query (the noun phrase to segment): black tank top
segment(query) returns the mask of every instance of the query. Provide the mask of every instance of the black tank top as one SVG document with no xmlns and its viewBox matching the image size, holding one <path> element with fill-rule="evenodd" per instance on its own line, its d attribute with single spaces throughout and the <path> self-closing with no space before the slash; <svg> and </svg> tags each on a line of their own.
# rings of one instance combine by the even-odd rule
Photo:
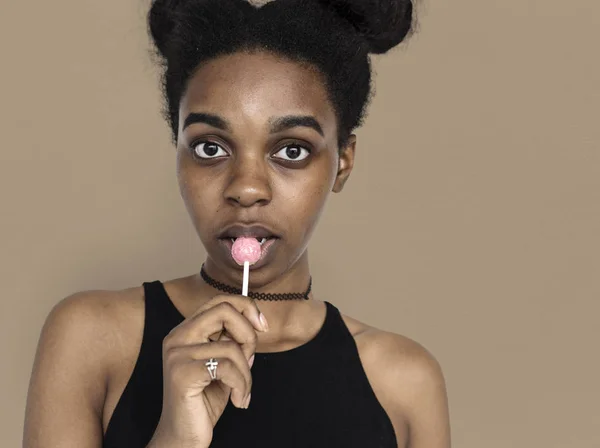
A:
<svg viewBox="0 0 600 448">
<path fill-rule="evenodd" d="M 338 309 L 326 301 L 327 312 L 323 326 L 315 337 L 303 345 L 285 352 L 257 353 L 252 370 L 253 383 L 251 404 L 248 409 L 237 409 L 230 400 L 215 427 L 211 448 L 257 447 L 268 448 L 397 448 L 397 442 L 391 421 L 373 392 L 360 360 L 354 339 L 345 324 Z M 145 295 L 145 322 L 141 347 L 135 367 L 111 418 L 103 443 L 103 448 L 144 448 L 152 437 L 161 415 L 163 386 L 162 369 L 162 342 L 164 337 L 185 319 L 170 300 L 162 283 L 158 280 L 143 283 Z"/>
</svg>

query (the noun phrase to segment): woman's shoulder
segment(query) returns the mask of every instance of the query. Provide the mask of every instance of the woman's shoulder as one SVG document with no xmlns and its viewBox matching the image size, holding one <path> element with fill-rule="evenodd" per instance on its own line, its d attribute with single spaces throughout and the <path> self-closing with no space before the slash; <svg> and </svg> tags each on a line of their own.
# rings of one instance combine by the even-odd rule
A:
<svg viewBox="0 0 600 448">
<path fill-rule="evenodd" d="M 392 358 L 394 362 L 418 364 L 426 364 L 435 359 L 431 353 L 423 345 L 407 336 L 397 333 L 380 329 L 367 324 L 345 314 L 341 314 L 344 321 L 350 332 L 353 336 L 359 349 L 361 357 L 365 357 L 377 359 L 381 357 Z"/>
<path fill-rule="evenodd" d="M 407 336 L 373 327 L 348 316 L 341 315 L 355 339 L 362 365 L 375 394 L 390 417 L 399 436 L 407 431 L 423 403 L 444 400 L 445 394 L 445 383 L 440 365 L 432 353 L 420 343 Z"/>
<path fill-rule="evenodd" d="M 144 305 L 143 289 L 139 286 L 118 290 L 85 290 L 76 292 L 64 298 L 54 306 L 49 315 L 48 319 L 59 319 L 69 322 L 73 332 L 82 334 L 93 333 L 98 340 L 111 339 L 115 329 L 128 327 L 136 320 L 143 319 Z"/>
<path fill-rule="evenodd" d="M 56 303 L 47 315 L 40 335 L 34 363 L 28 401 L 31 405 L 28 417 L 34 427 L 43 421 L 50 425 L 57 423 L 45 410 L 43 403 L 54 402 L 53 407 L 60 411 L 63 421 L 78 419 L 83 426 L 95 424 L 99 416 L 106 424 L 107 400 L 115 400 L 115 378 L 120 378 L 135 362 L 137 346 L 140 342 L 144 323 L 143 291 L 138 288 L 128 288 L 121 290 L 87 290 L 75 292 Z"/>
<path fill-rule="evenodd" d="M 88 361 L 109 375 L 112 367 L 119 364 L 122 359 L 124 352 L 131 351 L 132 347 L 140 337 L 144 323 L 144 302 L 143 289 L 139 287 L 131 287 L 126 289 L 116 290 L 86 290 L 75 292 L 59 301 L 52 309 L 47 318 L 44 326 L 64 338 L 74 341 L 86 348 L 86 352 L 94 355 L 88 357 Z"/>
</svg>

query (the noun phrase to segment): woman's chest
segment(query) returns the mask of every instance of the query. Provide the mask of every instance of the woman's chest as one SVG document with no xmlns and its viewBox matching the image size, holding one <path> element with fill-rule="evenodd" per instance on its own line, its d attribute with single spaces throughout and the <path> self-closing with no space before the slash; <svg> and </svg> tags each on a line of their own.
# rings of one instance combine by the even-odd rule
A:
<svg viewBox="0 0 600 448">
<path fill-rule="evenodd" d="M 370 444 L 345 446 L 402 447 L 406 445 L 408 432 L 403 417 L 394 411 L 385 398 L 394 392 L 380 389 L 375 373 L 377 368 L 365 353 L 367 347 L 358 336 L 355 340 L 354 354 L 347 345 L 339 354 L 336 347 L 304 354 L 302 358 L 290 357 L 288 361 L 283 361 L 267 356 L 262 359 L 258 355 L 252 370 L 253 380 L 253 399 L 249 410 L 240 410 L 230 404 L 215 429 L 215 434 L 225 434 L 222 446 L 230 446 L 235 442 L 228 439 L 233 435 L 260 428 L 271 441 L 286 436 L 296 440 L 337 438 L 328 440 L 331 448 L 344 440 L 356 442 L 366 439 L 371 440 Z M 142 343 L 143 321 L 138 329 L 129 327 L 121 340 L 128 341 L 121 346 L 109 374 L 102 420 L 105 434 L 117 406 L 123 407 L 124 403 L 120 403 L 126 387 L 140 383 L 139 355 Z M 161 347 L 158 343 L 154 350 L 153 372 L 146 371 L 145 375 L 162 380 Z M 142 392 L 155 402 L 162 402 L 162 387 Z M 136 403 L 126 403 L 128 407 L 135 407 Z"/>
<path fill-rule="evenodd" d="M 265 448 L 282 446 L 293 447 L 395 448 L 404 446 L 405 434 L 397 434 L 392 421 L 375 396 L 363 371 L 352 358 L 318 356 L 292 360 L 274 360 L 257 356 L 253 369 L 253 385 L 252 402 L 247 410 L 235 408 L 230 402 L 215 428 L 211 448 L 231 447 L 249 443 Z"/>
</svg>

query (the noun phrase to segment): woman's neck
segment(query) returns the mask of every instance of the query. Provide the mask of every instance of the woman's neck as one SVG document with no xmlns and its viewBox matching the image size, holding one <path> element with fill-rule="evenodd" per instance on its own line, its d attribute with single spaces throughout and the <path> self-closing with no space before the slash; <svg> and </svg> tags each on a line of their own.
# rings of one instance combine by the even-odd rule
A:
<svg viewBox="0 0 600 448">
<path fill-rule="evenodd" d="M 256 304 L 267 319 L 270 329 L 269 334 L 274 335 L 282 333 L 298 325 L 302 325 L 304 320 L 313 317 L 315 310 L 322 310 L 322 304 L 316 304 L 312 290 L 308 296 L 308 300 L 303 299 L 287 300 L 256 300 Z M 250 271 L 249 290 L 253 292 L 276 293 L 305 293 L 308 287 L 310 279 L 307 252 L 305 252 L 295 264 L 293 268 L 272 280 L 268 278 L 273 275 L 269 270 L 268 266 L 262 269 L 263 273 Z M 198 270 L 192 277 L 190 283 L 191 290 L 189 297 L 194 297 L 193 301 L 197 303 L 197 307 L 209 300 L 216 295 L 227 294 L 206 283 Z M 211 259 L 207 258 L 204 268 L 209 277 L 223 284 L 241 288 L 243 271 L 237 271 L 228 277 L 224 272 L 217 267 Z"/>
</svg>

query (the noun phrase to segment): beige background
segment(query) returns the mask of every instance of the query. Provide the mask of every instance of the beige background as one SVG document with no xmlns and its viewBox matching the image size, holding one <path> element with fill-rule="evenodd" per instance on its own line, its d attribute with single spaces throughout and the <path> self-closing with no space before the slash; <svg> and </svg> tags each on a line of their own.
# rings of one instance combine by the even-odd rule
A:
<svg viewBox="0 0 600 448">
<path fill-rule="evenodd" d="M 415 338 L 435 354 L 445 370 L 450 402 L 453 446 L 467 448 L 546 447 L 600 447 L 600 361 L 598 356 L 600 299 L 600 158 L 599 153 L 600 3 L 594 0 L 521 0 L 517 2 L 456 0 L 427 2 L 421 10 L 421 31 L 408 45 L 375 60 L 377 91 L 366 126 L 359 131 L 358 163 L 344 193 L 332 196 L 310 248 L 316 293 L 359 320 Z M 64 296 L 83 289 L 116 289 L 189 274 L 199 269 L 204 254 L 179 196 L 175 175 L 175 159 L 166 124 L 161 121 L 155 69 L 148 58 L 144 18 L 148 0 L 68 0 L 36 3 L 9 0 L 0 4 L 0 124 L 1 276 L 2 284 L 0 446 L 19 447 L 28 382 L 39 331 L 51 307 Z M 354 247 L 361 258 L 350 257 Z"/>
</svg>

